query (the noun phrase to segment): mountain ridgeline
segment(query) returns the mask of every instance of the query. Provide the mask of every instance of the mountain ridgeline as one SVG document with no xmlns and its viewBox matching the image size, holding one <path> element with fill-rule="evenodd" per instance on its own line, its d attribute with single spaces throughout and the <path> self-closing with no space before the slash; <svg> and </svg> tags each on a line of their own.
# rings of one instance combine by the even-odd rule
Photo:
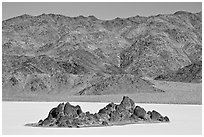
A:
<svg viewBox="0 0 204 137">
<path fill-rule="evenodd" d="M 201 72 L 202 68 L 202 63 L 199 65 L 191 65 L 202 61 L 202 13 L 191 13 L 183 11 L 179 11 L 173 14 L 160 14 L 155 16 L 145 17 L 136 16 L 127 18 L 116 18 L 112 20 L 100 20 L 93 16 L 83 17 L 85 16 L 70 17 L 54 14 L 44 14 L 37 16 L 23 15 L 2 21 L 2 75 L 3 90 L 13 88 L 16 90 L 36 93 L 69 92 L 74 95 L 93 95 L 108 94 L 126 92 L 144 92 L 161 91 L 148 82 L 141 77 L 149 77 L 159 79 L 163 76 L 172 75 L 176 75 L 176 72 L 183 73 L 187 76 L 188 71 L 181 71 L 181 68 L 188 66 L 194 67 L 199 70 L 195 77 L 186 81 L 184 77 L 178 80 L 182 82 L 201 82 L 202 76 Z M 165 80 L 172 80 L 169 77 Z"/>
</svg>

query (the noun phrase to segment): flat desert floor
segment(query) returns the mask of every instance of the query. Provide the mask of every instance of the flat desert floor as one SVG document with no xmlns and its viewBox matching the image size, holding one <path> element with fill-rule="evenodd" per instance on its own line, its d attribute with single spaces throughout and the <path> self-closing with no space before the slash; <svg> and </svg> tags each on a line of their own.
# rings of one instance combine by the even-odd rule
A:
<svg viewBox="0 0 204 137">
<path fill-rule="evenodd" d="M 2 96 L 3 101 L 56 101 L 62 101 L 67 102 L 65 101 L 80 102 L 117 102 L 119 103 L 124 95 L 128 96 L 136 102 L 138 103 L 142 103 L 171 104 L 197 104 L 201 105 L 202 103 L 202 83 L 185 83 L 177 82 L 157 81 L 146 78 L 147 79 L 154 84 L 154 86 L 165 91 L 166 92 L 156 92 L 152 93 L 144 92 L 146 93 L 139 92 L 141 93 L 126 94 L 124 90 L 123 94 L 101 95 L 92 95 L 74 96 L 69 94 L 70 91 L 62 93 L 56 94 L 39 94 L 23 94 L 17 93 L 14 91 L 4 91 L 3 89 Z"/>
<path fill-rule="evenodd" d="M 149 135 L 160 134 L 177 135 L 181 134 L 188 135 L 186 134 L 195 135 L 202 134 L 202 105 L 189 105 L 167 104 L 149 104 L 135 103 L 142 107 L 146 110 L 153 110 L 153 109 L 170 118 L 170 123 L 165 123 L 143 124 L 134 124 L 122 126 L 101 127 L 83 128 L 50 128 L 32 127 L 24 126 L 25 124 L 38 122 L 41 118 L 42 119 L 46 118 L 51 108 L 56 107 L 60 102 L 11 102 L 3 101 L 2 104 L 2 131 L 3 135 L 19 134 L 40 135 L 45 135 L 78 134 L 82 135 L 89 134 L 97 134 L 102 135 L 107 134 L 111 135 L 112 134 L 118 134 L 122 135 L 129 134 L 137 134 L 142 135 L 144 134 Z M 76 105 L 80 105 L 83 111 L 89 111 L 92 113 L 98 112 L 99 109 L 107 105 L 107 103 L 85 102 L 70 102 L 71 104 Z"/>
</svg>

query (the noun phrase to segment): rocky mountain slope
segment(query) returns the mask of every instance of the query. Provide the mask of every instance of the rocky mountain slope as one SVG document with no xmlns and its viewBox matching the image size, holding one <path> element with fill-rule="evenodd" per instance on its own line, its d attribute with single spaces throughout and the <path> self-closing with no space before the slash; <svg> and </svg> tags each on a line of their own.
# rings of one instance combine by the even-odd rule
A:
<svg viewBox="0 0 204 137">
<path fill-rule="evenodd" d="M 156 110 L 145 112 L 147 111 L 143 108 L 139 106 L 135 106 L 135 105 L 134 101 L 127 96 L 124 96 L 123 99 L 120 104 L 109 103 L 106 107 L 100 109 L 98 113 L 92 114 L 89 112 L 83 112 L 80 106 L 79 105 L 75 106 L 71 105 L 68 101 L 66 104 L 62 103 L 57 106 L 57 107 L 51 109 L 48 115 L 44 120 L 40 120 L 38 123 L 30 124 L 26 124 L 26 126 L 43 127 L 63 127 L 76 128 L 85 127 L 110 126 L 119 125 L 143 123 L 160 123 L 169 122 L 169 118 L 166 116 L 162 116 L 159 112 L 155 111 Z"/>
<path fill-rule="evenodd" d="M 202 82 L 202 62 L 200 61 L 201 62 L 194 63 L 179 69 L 178 70 L 174 72 L 174 71 L 171 73 L 166 74 L 168 75 L 161 75 L 155 78 L 155 80 L 163 80 L 167 81 L 184 82 L 191 82 L 193 83 Z"/>
<path fill-rule="evenodd" d="M 128 88 L 128 93 L 136 90 L 157 91 L 150 83 L 141 79 L 141 77 L 156 77 L 176 71 L 181 68 L 202 60 L 202 13 L 192 13 L 180 11 L 173 14 L 144 17 L 137 16 L 126 18 L 116 18 L 112 20 L 100 20 L 93 16 L 83 17 L 85 16 L 70 17 L 54 14 L 44 14 L 37 16 L 24 15 L 12 18 L 2 22 L 2 71 L 3 89 L 7 89 L 13 88 L 20 91 L 46 93 L 57 91 L 61 92 L 66 91 L 73 91 L 73 94 L 83 95 L 86 94 L 111 94 L 110 91 L 117 92 L 115 88 L 124 90 Z"/>
</svg>

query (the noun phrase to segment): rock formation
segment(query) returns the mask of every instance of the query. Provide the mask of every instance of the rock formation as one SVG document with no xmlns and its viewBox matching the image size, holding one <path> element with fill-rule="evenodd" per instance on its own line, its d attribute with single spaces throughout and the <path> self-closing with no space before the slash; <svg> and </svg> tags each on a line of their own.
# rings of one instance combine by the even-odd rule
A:
<svg viewBox="0 0 204 137">
<path fill-rule="evenodd" d="M 98 113 L 83 112 L 79 105 L 75 106 L 71 105 L 68 101 L 66 104 L 62 103 L 60 104 L 56 107 L 52 109 L 51 110 L 48 115 L 44 120 L 40 120 L 38 123 L 32 124 L 25 124 L 28 126 L 49 127 L 63 127 L 76 128 L 85 127 L 102 126 L 106 126 L 123 125 L 127 124 L 148 123 L 152 123 L 169 122 L 169 118 L 166 116 L 163 117 L 159 112 L 155 111 L 156 110 L 145 112 L 147 111 L 143 108 L 139 106 L 135 106 L 135 105 L 134 101 L 127 96 L 124 96 L 123 99 L 120 104 L 109 103 L 108 105 L 101 109 L 100 109 Z"/>
</svg>

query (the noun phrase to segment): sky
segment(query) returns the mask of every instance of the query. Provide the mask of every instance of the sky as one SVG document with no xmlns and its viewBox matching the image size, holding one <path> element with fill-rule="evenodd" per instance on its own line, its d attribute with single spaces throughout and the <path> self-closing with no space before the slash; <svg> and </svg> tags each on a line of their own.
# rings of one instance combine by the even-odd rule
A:
<svg viewBox="0 0 204 137">
<path fill-rule="evenodd" d="M 194 13 L 202 11 L 202 3 L 200 2 L 160 2 L 162 3 L 156 2 L 102 2 L 75 2 L 77 3 L 71 2 L 3 2 L 2 5 L 2 18 L 3 20 L 18 16 L 25 14 L 33 15 L 34 16 L 43 14 L 43 13 L 47 14 L 51 13 L 56 14 L 61 14 L 63 15 L 72 17 L 81 15 L 86 16 L 93 15 L 98 18 L 104 20 L 113 19 L 117 17 L 124 18 L 138 15 L 141 16 L 148 16 L 160 14 L 169 14 L 173 13 L 177 11 L 188 11 Z"/>
</svg>

